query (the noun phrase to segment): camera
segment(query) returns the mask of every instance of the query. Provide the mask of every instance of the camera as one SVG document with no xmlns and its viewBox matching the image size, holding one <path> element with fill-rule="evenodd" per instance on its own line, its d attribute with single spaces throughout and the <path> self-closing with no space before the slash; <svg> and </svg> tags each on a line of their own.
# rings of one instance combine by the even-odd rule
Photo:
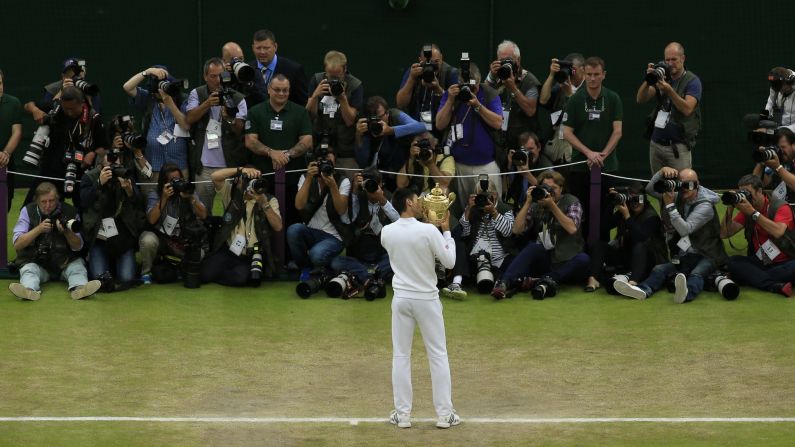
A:
<svg viewBox="0 0 795 447">
<path fill-rule="evenodd" d="M 318 145 L 313 152 L 307 152 L 307 159 L 316 162 L 321 175 L 326 176 L 330 176 L 334 174 L 334 163 L 327 159 L 330 152 L 330 141 L 331 139 L 329 131 L 325 131 L 320 134 Z"/>
<path fill-rule="evenodd" d="M 727 300 L 735 300 L 739 296 L 740 290 L 738 285 L 727 276 L 722 274 L 719 274 L 715 276 L 713 281 L 715 288 L 722 297 Z"/>
<path fill-rule="evenodd" d="M 158 89 L 163 91 L 168 95 L 173 97 L 178 95 L 183 89 L 188 89 L 189 83 L 187 79 L 163 80 L 159 80 L 155 75 L 149 75 L 149 87 L 148 89 L 150 93 L 157 93 Z"/>
<path fill-rule="evenodd" d="M 460 90 L 456 100 L 463 102 L 467 102 L 472 99 L 473 95 L 472 91 L 472 87 L 476 83 L 471 79 L 470 68 L 470 61 L 468 52 L 462 52 L 460 61 L 459 76 L 460 83 L 459 84 Z"/>
<path fill-rule="evenodd" d="M 748 191 L 743 189 L 738 191 L 728 191 L 724 192 L 721 198 L 722 203 L 727 206 L 734 206 L 743 201 L 751 202 L 751 193 Z"/>
<path fill-rule="evenodd" d="M 112 178 L 117 178 L 130 179 L 134 172 L 134 169 L 125 167 L 120 165 L 111 166 Z"/>
<path fill-rule="evenodd" d="M 418 159 L 422 161 L 426 162 L 434 157 L 435 153 L 434 149 L 432 148 L 430 140 L 426 138 L 422 138 L 417 141 L 416 144 L 419 149 Z"/>
<path fill-rule="evenodd" d="M 559 59 L 558 64 L 560 68 L 558 72 L 554 73 L 553 79 L 557 82 L 562 84 L 569 80 L 574 73 L 576 72 L 571 61 L 564 59 Z"/>
<path fill-rule="evenodd" d="M 358 293 L 359 283 L 355 275 L 347 271 L 343 271 L 338 275 L 327 282 L 325 289 L 328 297 L 348 299 Z"/>
<path fill-rule="evenodd" d="M 74 233 L 79 233 L 82 228 L 82 222 L 74 218 L 70 219 L 65 216 L 60 209 L 57 209 L 48 216 L 42 216 L 42 221 L 46 219 L 50 219 L 50 221 L 54 226 L 56 220 L 60 222 L 63 227 Z"/>
<path fill-rule="evenodd" d="M 529 165 L 530 155 L 529 151 L 523 148 L 519 148 L 513 152 L 511 159 L 512 163 L 514 167 L 521 166 Z"/>
<path fill-rule="evenodd" d="M 372 301 L 378 298 L 385 298 L 386 294 L 386 288 L 384 279 L 377 274 L 367 280 L 363 286 L 364 290 L 365 299 L 368 301 Z"/>
<path fill-rule="evenodd" d="M 365 176 L 362 185 L 363 189 L 368 193 L 372 194 L 376 192 L 379 188 L 379 185 L 376 179 L 369 177 Z"/>
<path fill-rule="evenodd" d="M 234 91 L 231 87 L 233 81 L 231 72 L 224 71 L 220 73 L 221 82 L 221 86 L 218 92 L 221 105 L 226 109 L 228 115 L 233 116 L 237 115 L 238 109 L 233 97 Z"/>
<path fill-rule="evenodd" d="M 43 117 L 42 124 L 38 126 L 34 134 L 30 145 L 23 158 L 23 162 L 35 167 L 38 167 L 43 153 L 43 150 L 49 147 L 50 141 L 49 137 L 50 129 L 50 125 L 58 113 L 61 109 L 61 104 L 55 101 L 50 111 Z"/>
<path fill-rule="evenodd" d="M 504 81 L 508 79 L 513 75 L 518 75 L 518 67 L 512 58 L 504 58 L 499 61 L 500 65 L 497 71 L 497 75 L 500 80 Z"/>
<path fill-rule="evenodd" d="M 253 67 L 244 62 L 243 58 L 237 57 L 233 57 L 230 62 L 231 67 L 236 79 L 243 84 L 247 84 L 252 81 L 253 81 L 256 73 Z"/>
<path fill-rule="evenodd" d="M 627 204 L 644 204 L 644 199 L 643 195 L 639 194 L 630 193 L 627 188 L 616 188 L 615 190 L 608 193 L 607 198 L 610 204 L 615 207 L 620 205 Z"/>
<path fill-rule="evenodd" d="M 652 71 L 647 73 L 645 77 L 646 83 L 651 86 L 656 85 L 659 81 L 666 80 L 670 80 L 670 66 L 666 63 L 664 61 L 660 61 L 653 65 Z"/>
<path fill-rule="evenodd" d="M 679 181 L 674 179 L 661 179 L 654 183 L 653 188 L 654 191 L 660 194 L 664 193 L 675 192 L 679 191 L 681 185 Z"/>
<path fill-rule="evenodd" d="M 96 84 L 92 84 L 76 76 L 72 78 L 75 87 L 79 89 L 84 93 L 89 96 L 96 96 L 99 92 L 99 88 Z"/>
<path fill-rule="evenodd" d="M 144 149 L 146 146 L 146 137 L 135 131 L 134 118 L 130 115 L 120 115 L 111 120 L 111 127 L 114 132 L 120 134 L 121 137 L 124 143 L 135 149 Z"/>
<path fill-rule="evenodd" d="M 531 292 L 534 300 L 542 300 L 546 298 L 550 298 L 556 296 L 558 288 L 557 284 L 550 276 L 544 276 L 538 280 L 532 289 Z"/>
<path fill-rule="evenodd" d="M 195 190 L 195 185 L 184 179 L 180 177 L 176 177 L 178 178 L 173 178 L 170 182 L 170 184 L 175 193 L 184 193 L 193 194 Z"/>
<path fill-rule="evenodd" d="M 64 192 L 68 194 L 74 192 L 77 180 L 77 174 L 78 168 L 77 163 L 71 162 L 67 164 L 64 179 Z"/>
<path fill-rule="evenodd" d="M 490 292 L 494 286 L 495 279 L 491 269 L 492 267 L 490 254 L 484 250 L 480 250 L 475 257 L 477 271 L 476 276 L 476 284 L 479 293 L 486 294 Z"/>
<path fill-rule="evenodd" d="M 182 259 L 183 281 L 184 288 L 199 288 L 201 284 L 201 263 L 203 252 L 203 248 L 208 235 L 208 231 L 204 224 L 197 219 L 191 219 L 180 228 L 180 238 L 185 242 L 185 253 Z"/>
<path fill-rule="evenodd" d="M 263 263 L 263 259 L 259 242 L 252 247 L 253 252 L 250 267 L 250 279 L 256 283 L 261 281 L 262 275 Z"/>
<path fill-rule="evenodd" d="M 296 294 L 305 299 L 310 297 L 312 295 L 325 287 L 328 281 L 328 277 L 320 270 L 317 270 L 310 273 L 310 275 L 308 279 L 296 285 Z"/>
<path fill-rule="evenodd" d="M 768 146 L 764 147 L 755 148 L 752 152 L 752 160 L 757 163 L 762 163 L 773 159 L 777 157 L 781 161 L 781 153 L 780 149 L 776 146 Z"/>
<path fill-rule="evenodd" d="M 344 86 L 343 82 L 339 79 L 331 78 L 327 80 L 329 85 L 329 89 L 332 96 L 337 97 L 344 93 Z"/>
<path fill-rule="evenodd" d="M 537 201 L 545 199 L 552 195 L 552 189 L 547 185 L 543 183 L 532 189 L 530 194 L 533 201 Z"/>
<path fill-rule="evenodd" d="M 438 71 L 439 67 L 437 63 L 431 61 L 432 55 L 432 45 L 423 45 L 423 56 L 425 59 L 425 61 L 421 62 L 420 65 L 422 69 L 421 77 L 422 81 L 429 84 L 433 82 L 435 78 Z"/>
<path fill-rule="evenodd" d="M 368 131 L 371 135 L 375 137 L 380 136 L 383 131 L 383 125 L 380 119 L 376 116 L 372 116 L 368 118 L 367 124 L 368 126 Z"/>
<path fill-rule="evenodd" d="M 765 108 L 759 114 L 748 114 L 743 117 L 742 122 L 744 126 L 749 130 L 747 137 L 748 142 L 754 145 L 755 149 L 760 146 L 772 147 L 777 145 L 777 136 L 775 132 L 779 125 Z M 760 129 L 763 131 L 756 131 Z"/>
<path fill-rule="evenodd" d="M 486 206 L 487 206 L 490 199 L 489 194 L 485 192 L 481 192 L 475 195 L 474 204 L 475 208 L 482 209 Z"/>
<path fill-rule="evenodd" d="M 248 192 L 253 195 L 257 195 L 264 194 L 267 189 L 267 180 L 263 177 L 256 178 L 250 179 L 248 184 L 246 188 L 246 192 Z"/>
</svg>

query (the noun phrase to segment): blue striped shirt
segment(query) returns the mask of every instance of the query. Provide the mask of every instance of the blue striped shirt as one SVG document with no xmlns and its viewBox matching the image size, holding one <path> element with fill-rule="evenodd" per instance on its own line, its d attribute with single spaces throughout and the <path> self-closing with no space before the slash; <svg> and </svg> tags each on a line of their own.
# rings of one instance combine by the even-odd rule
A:
<svg viewBox="0 0 795 447">
<path fill-rule="evenodd" d="M 170 110 L 166 107 L 161 108 L 155 102 L 153 109 L 146 138 L 147 142 L 145 153 L 146 158 L 150 163 L 154 172 L 159 172 L 165 163 L 173 163 L 181 169 L 187 169 L 188 163 L 188 137 L 175 137 L 166 144 L 162 144 L 156 140 L 165 130 L 173 134 L 177 122 Z M 133 102 L 134 106 L 142 111 L 146 111 L 149 101 L 155 101 L 146 89 L 137 86 L 137 92 Z M 184 113 L 184 105 L 182 108 Z"/>
</svg>

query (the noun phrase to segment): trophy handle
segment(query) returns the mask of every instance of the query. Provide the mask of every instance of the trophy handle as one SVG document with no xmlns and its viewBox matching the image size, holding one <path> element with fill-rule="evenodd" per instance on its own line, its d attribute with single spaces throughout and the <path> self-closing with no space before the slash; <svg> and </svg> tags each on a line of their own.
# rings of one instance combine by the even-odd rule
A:
<svg viewBox="0 0 795 447">
<path fill-rule="evenodd" d="M 455 201 L 457 196 L 456 196 L 455 192 L 450 192 L 448 196 L 449 203 L 448 204 L 447 208 L 449 209 Z"/>
</svg>

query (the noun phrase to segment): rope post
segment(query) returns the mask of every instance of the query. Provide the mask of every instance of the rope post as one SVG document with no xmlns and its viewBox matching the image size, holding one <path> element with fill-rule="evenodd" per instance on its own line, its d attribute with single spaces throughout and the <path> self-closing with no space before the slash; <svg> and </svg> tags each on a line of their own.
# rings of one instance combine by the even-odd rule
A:
<svg viewBox="0 0 795 447">
<path fill-rule="evenodd" d="M 592 166 L 590 170 L 590 193 L 589 214 L 589 222 L 588 243 L 593 244 L 599 240 L 601 214 L 601 185 L 602 179 L 601 172 L 601 168 L 597 166 Z"/>
<path fill-rule="evenodd" d="M 286 196 L 286 190 L 285 186 L 286 180 L 286 172 L 284 168 L 275 171 L 274 190 L 277 199 L 282 209 L 281 213 L 282 223 L 282 231 L 275 233 L 272 238 L 272 245 L 274 253 L 278 260 L 286 263 L 285 252 L 286 226 Z"/>
<path fill-rule="evenodd" d="M 8 227 L 7 223 L 9 205 L 8 202 L 8 196 L 7 169 L 3 167 L 0 171 L 0 224 L 8 233 Z M 7 237 L 4 237 L 0 243 L 0 271 L 7 272 L 8 261 L 7 256 Z"/>
</svg>

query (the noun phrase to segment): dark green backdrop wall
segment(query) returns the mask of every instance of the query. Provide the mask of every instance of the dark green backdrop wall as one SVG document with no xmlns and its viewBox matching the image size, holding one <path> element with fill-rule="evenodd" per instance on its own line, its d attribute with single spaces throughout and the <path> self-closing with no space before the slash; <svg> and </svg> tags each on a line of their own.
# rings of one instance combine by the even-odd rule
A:
<svg viewBox="0 0 795 447">
<path fill-rule="evenodd" d="M 550 58 L 576 51 L 605 58 L 608 67 L 606 85 L 621 94 L 625 109 L 624 136 L 619 146 L 622 175 L 648 178 L 648 144 L 641 137 L 641 127 L 650 107 L 635 104 L 634 98 L 647 62 L 660 60 L 665 43 L 675 40 L 685 44 L 688 68 L 700 76 L 704 85 L 703 114 L 704 125 L 693 158 L 704 183 L 714 187 L 728 187 L 751 166 L 740 120 L 743 114 L 761 109 L 767 96 L 765 76 L 774 65 L 794 66 L 789 19 L 795 11 L 795 2 L 764 2 L 708 1 L 671 3 L 612 0 L 584 2 L 521 2 L 508 0 L 447 2 L 435 0 L 411 0 L 405 10 L 392 10 L 386 0 L 355 0 L 328 2 L 299 0 L 277 2 L 242 0 L 227 2 L 202 0 L 185 2 L 87 0 L 75 2 L 6 2 L 2 8 L 4 25 L 0 29 L 0 65 L 6 72 L 6 91 L 25 101 L 39 97 L 41 86 L 58 78 L 60 61 L 72 54 L 87 59 L 89 79 L 101 84 L 105 116 L 128 111 L 127 98 L 120 87 L 130 75 L 156 63 L 167 64 L 175 75 L 189 78 L 193 87 L 200 82 L 202 61 L 219 54 L 222 43 L 231 40 L 241 43 L 249 59 L 251 35 L 257 28 L 269 28 L 276 33 L 281 54 L 301 62 L 309 74 L 321 70 L 324 52 L 333 48 L 347 53 L 351 71 L 364 81 L 365 95 L 383 95 L 392 102 L 404 68 L 414 61 L 422 42 L 437 41 L 452 64 L 464 50 L 482 67 L 493 59 L 497 42 L 507 38 L 519 43 L 524 66 L 543 79 L 546 75 Z M 21 156 L 35 127 L 28 117 L 25 124 L 25 139 L 17 154 Z"/>
</svg>

